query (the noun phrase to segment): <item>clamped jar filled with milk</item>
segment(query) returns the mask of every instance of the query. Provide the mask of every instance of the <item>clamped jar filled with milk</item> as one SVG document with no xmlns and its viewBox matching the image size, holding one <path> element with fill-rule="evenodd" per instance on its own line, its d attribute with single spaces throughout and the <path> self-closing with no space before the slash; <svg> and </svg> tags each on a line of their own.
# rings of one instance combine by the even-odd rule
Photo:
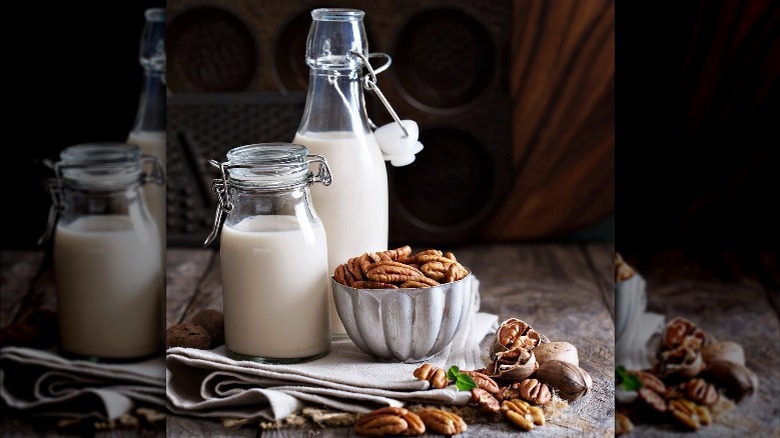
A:
<svg viewBox="0 0 780 438">
<path fill-rule="evenodd" d="M 67 355 L 107 361 L 140 359 L 163 351 L 162 308 L 165 280 L 157 226 L 145 203 L 142 186 L 149 183 L 163 184 L 164 172 L 156 157 L 141 153 L 139 146 L 123 143 L 106 142 L 80 144 L 65 148 L 60 155 L 60 161 L 50 164 L 55 174 L 48 185 L 52 200 L 47 230 L 38 243 L 44 243 L 53 235 L 53 260 L 61 350 Z"/>
<path fill-rule="evenodd" d="M 311 11 L 312 21 L 307 39 L 305 61 L 310 69 L 308 92 L 302 120 L 292 142 L 306 146 L 313 153 L 325 156 L 333 173 L 333 182 L 330 187 L 312 187 L 313 202 L 322 219 L 328 238 L 328 264 L 331 275 L 338 265 L 353 257 L 368 252 L 388 250 L 389 212 L 388 178 L 385 161 L 391 161 L 395 165 L 405 165 L 414 161 L 414 154 L 423 148 L 417 140 L 417 124 L 410 120 L 401 121 L 378 88 L 376 75 L 390 65 L 390 56 L 380 53 L 370 54 L 363 19 L 365 14 L 362 10 L 339 8 L 322 8 Z M 373 91 L 397 122 L 377 129 L 368 117 L 363 89 Z M 331 298 L 332 335 L 336 338 L 347 337 Z M 387 62 L 382 66 L 374 70 L 368 58 L 383 57 Z"/>
<path fill-rule="evenodd" d="M 251 360 L 263 363 L 292 363 L 309 361 L 327 354 L 331 346 L 326 232 L 311 202 L 309 187 L 315 183 L 330 184 L 331 179 L 329 165 L 322 156 L 308 154 L 307 147 L 286 143 L 260 143 L 233 148 L 227 154 L 227 161 L 220 163 L 211 159 L 211 164 L 219 169 L 222 177 L 212 181 L 212 190 L 219 198 L 213 231 L 205 241 L 206 246 L 219 237 L 222 285 L 225 344 L 228 356 L 238 360 Z M 318 164 L 316 173 L 310 170 L 311 164 Z"/>
</svg>

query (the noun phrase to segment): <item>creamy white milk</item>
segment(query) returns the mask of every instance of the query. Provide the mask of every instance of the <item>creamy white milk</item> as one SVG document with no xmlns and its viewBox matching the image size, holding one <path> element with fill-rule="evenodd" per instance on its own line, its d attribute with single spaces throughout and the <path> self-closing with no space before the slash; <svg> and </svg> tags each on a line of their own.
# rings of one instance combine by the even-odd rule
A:
<svg viewBox="0 0 780 438">
<path fill-rule="evenodd" d="M 222 226 L 220 258 L 223 292 L 223 309 L 226 346 L 231 352 L 270 359 L 289 359 L 304 358 L 329 352 L 331 343 L 328 303 L 328 290 L 329 278 L 327 270 L 326 239 L 322 224 L 303 222 L 303 230 L 294 216 L 273 215 L 249 217 L 232 226 Z"/>
<path fill-rule="evenodd" d="M 108 358 L 133 358 L 156 353 L 161 347 L 161 296 L 164 290 L 164 275 L 160 258 L 158 236 L 155 229 L 135 227 L 130 217 L 115 215 L 83 216 L 67 226 L 57 225 L 54 244 L 54 265 L 57 291 L 58 315 L 62 348 L 71 353 Z"/>
<path fill-rule="evenodd" d="M 159 185 L 152 183 L 143 184 L 143 191 L 146 204 L 151 215 L 155 220 L 160 235 L 160 239 L 164 255 L 166 234 L 166 192 L 165 185 Z M 138 145 L 144 153 L 153 155 L 158 158 L 163 169 L 166 169 L 166 133 L 163 131 L 132 131 L 127 139 L 127 143 Z"/>
<path fill-rule="evenodd" d="M 332 173 L 333 180 L 331 186 L 315 185 L 310 188 L 315 209 L 324 225 L 328 241 L 328 268 L 331 275 L 337 266 L 351 258 L 367 252 L 383 251 L 388 249 L 388 186 L 386 169 L 382 155 L 373 133 L 358 137 L 353 132 L 328 132 L 322 133 L 297 134 L 292 142 L 309 147 L 309 153 L 325 156 Z M 347 334 L 338 316 L 331 293 L 330 302 L 332 331 L 335 336 Z"/>
</svg>

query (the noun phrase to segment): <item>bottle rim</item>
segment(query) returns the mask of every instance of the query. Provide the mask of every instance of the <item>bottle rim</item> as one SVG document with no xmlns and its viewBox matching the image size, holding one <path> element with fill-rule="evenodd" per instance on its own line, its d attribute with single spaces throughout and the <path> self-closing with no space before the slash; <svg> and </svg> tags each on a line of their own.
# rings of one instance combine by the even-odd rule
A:
<svg viewBox="0 0 780 438">
<path fill-rule="evenodd" d="M 356 21 L 361 20 L 365 17 L 365 12 L 359 9 L 345 8 L 320 8 L 312 10 L 311 15 L 314 20 L 323 21 Z"/>
<path fill-rule="evenodd" d="M 144 15 L 146 20 L 152 22 L 166 22 L 166 9 L 157 7 L 153 7 L 145 10 Z"/>
</svg>

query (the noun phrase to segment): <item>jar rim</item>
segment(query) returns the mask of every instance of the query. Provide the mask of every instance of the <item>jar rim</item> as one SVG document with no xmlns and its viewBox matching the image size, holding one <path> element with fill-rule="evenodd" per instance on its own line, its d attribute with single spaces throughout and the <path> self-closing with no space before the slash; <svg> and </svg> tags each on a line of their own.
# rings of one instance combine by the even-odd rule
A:
<svg viewBox="0 0 780 438">
<path fill-rule="evenodd" d="M 278 142 L 248 144 L 236 147 L 228 151 L 226 155 L 228 160 L 225 164 L 226 176 L 233 186 L 256 189 L 280 189 L 307 185 L 310 181 L 309 164 L 307 160 L 308 148 L 299 144 Z"/>
<path fill-rule="evenodd" d="M 128 143 L 107 141 L 109 142 L 93 142 L 77 144 L 67 147 L 60 152 L 60 161 L 55 165 L 61 171 L 62 177 L 68 186 L 101 189 L 112 189 L 142 182 L 143 170 L 140 146 Z"/>
</svg>

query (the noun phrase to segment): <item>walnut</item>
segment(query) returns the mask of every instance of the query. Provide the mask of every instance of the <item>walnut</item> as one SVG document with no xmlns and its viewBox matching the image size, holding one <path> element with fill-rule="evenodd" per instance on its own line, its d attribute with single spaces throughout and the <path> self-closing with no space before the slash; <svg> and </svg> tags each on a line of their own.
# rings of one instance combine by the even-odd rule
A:
<svg viewBox="0 0 780 438">
<path fill-rule="evenodd" d="M 552 400 L 552 393 L 548 385 L 542 383 L 535 379 L 524 379 L 519 385 L 521 399 L 535 405 L 544 405 L 548 403 Z"/>
<path fill-rule="evenodd" d="M 435 367 L 427 363 L 414 370 L 413 375 L 420 380 L 425 380 L 429 382 L 431 386 L 438 389 L 445 388 L 449 383 L 446 371 L 443 369 Z"/>
</svg>

